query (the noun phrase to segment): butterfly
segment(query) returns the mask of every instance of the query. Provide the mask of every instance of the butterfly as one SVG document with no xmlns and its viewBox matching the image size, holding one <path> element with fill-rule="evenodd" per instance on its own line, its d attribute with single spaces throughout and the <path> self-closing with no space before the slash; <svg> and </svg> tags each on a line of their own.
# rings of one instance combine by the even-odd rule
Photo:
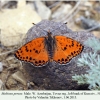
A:
<svg viewBox="0 0 100 100">
<path fill-rule="evenodd" d="M 22 47 L 15 52 L 15 58 L 16 56 L 19 60 L 29 62 L 32 64 L 37 67 L 40 67 L 45 65 L 49 62 L 55 61 L 57 63 L 61 64 L 65 64 L 69 63 L 72 58 L 78 55 L 82 52 L 83 48 L 82 44 L 73 39 L 72 39 L 68 37 L 57 35 L 56 36 L 52 36 L 52 34 L 49 30 L 47 33 L 47 36 L 41 37 L 36 38 L 22 46 Z"/>
</svg>

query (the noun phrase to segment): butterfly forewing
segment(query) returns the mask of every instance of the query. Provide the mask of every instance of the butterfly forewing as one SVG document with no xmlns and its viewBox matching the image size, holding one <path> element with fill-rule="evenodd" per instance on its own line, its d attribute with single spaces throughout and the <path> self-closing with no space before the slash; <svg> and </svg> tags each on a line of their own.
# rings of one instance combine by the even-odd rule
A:
<svg viewBox="0 0 100 100">
<path fill-rule="evenodd" d="M 41 38 L 37 38 L 29 42 L 23 46 L 19 49 L 17 51 L 15 54 L 16 57 L 20 60 L 29 62 L 36 66 L 40 66 L 44 65 L 48 62 L 49 56 L 48 58 L 48 53 L 45 47 L 45 37 L 39 37 Z"/>
<path fill-rule="evenodd" d="M 79 54 L 80 54 L 83 49 L 83 46 L 78 42 L 77 41 L 67 37 L 63 36 L 56 36 L 54 37 L 55 41 L 55 45 L 54 52 L 53 60 L 56 62 L 61 63 L 59 64 L 64 64 L 68 63 L 71 59 Z"/>
</svg>

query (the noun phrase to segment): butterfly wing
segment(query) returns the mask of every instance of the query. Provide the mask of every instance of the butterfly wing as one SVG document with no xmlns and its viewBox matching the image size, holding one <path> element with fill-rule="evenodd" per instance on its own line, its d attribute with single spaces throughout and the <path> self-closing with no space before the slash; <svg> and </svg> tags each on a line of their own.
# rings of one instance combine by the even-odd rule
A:
<svg viewBox="0 0 100 100">
<path fill-rule="evenodd" d="M 48 61 L 48 55 L 45 45 L 45 37 L 39 37 L 41 38 L 37 38 L 29 42 L 23 46 L 18 50 L 17 51 L 15 54 L 16 57 L 20 60 L 24 61 L 29 62 L 36 66 L 41 66 L 45 65 Z"/>
<path fill-rule="evenodd" d="M 54 53 L 53 59 L 56 63 L 57 62 L 61 64 L 65 64 L 68 63 L 71 59 L 81 53 L 83 49 L 83 46 L 78 42 L 77 41 L 67 37 L 63 36 L 55 36 L 54 38 L 55 42 Z"/>
</svg>

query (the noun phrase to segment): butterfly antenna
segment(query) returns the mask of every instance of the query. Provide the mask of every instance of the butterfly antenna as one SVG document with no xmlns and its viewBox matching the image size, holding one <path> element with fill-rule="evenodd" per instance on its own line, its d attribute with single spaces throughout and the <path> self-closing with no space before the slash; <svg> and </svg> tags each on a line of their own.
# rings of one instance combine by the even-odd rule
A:
<svg viewBox="0 0 100 100">
<path fill-rule="evenodd" d="M 63 23 L 66 24 L 67 24 L 67 22 Z"/>
<path fill-rule="evenodd" d="M 31 24 L 35 25 L 37 24 L 33 23 Z"/>
<path fill-rule="evenodd" d="M 61 25 L 61 26 L 53 30 L 52 31 L 52 32 L 58 29 L 62 26 L 64 25 Z M 67 24 L 67 22 L 63 23 L 66 24 Z"/>
<path fill-rule="evenodd" d="M 50 30 L 48 31 L 44 30 L 36 24 L 34 23 L 31 24 L 35 25 L 41 29 L 46 32 L 50 32 Z M 58 29 L 59 27 L 54 30 L 52 32 Z M 66 24 L 67 24 L 67 22 L 63 23 Z M 60 28 L 62 26 L 61 24 Z"/>
<path fill-rule="evenodd" d="M 31 24 L 35 25 L 44 31 L 46 32 L 48 32 L 37 25 L 38 24 L 33 23 Z"/>
</svg>

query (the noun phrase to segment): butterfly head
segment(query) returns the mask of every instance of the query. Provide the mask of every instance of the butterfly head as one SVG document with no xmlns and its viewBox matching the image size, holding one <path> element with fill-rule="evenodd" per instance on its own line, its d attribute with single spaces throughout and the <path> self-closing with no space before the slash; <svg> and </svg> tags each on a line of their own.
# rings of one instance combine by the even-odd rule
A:
<svg viewBox="0 0 100 100">
<path fill-rule="evenodd" d="M 48 37 L 51 37 L 52 34 L 49 29 L 48 31 L 47 34 L 48 32 Z"/>
</svg>

